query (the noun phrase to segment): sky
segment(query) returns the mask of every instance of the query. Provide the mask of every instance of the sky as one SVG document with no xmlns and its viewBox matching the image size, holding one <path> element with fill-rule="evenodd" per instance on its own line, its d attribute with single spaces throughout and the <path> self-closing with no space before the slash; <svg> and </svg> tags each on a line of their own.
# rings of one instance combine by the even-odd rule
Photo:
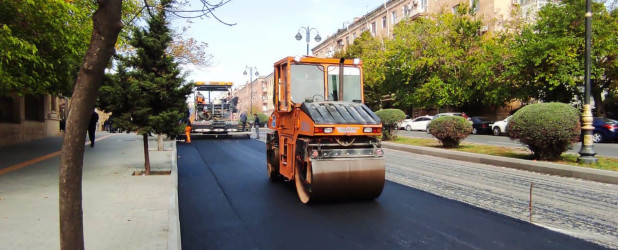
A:
<svg viewBox="0 0 618 250">
<path fill-rule="evenodd" d="M 216 10 L 217 17 L 228 23 L 237 23 L 233 26 L 224 25 L 213 18 L 193 19 L 189 24 L 186 20 L 178 19 L 171 21 L 174 27 L 188 26 L 189 30 L 185 33 L 185 37 L 192 37 L 199 41 L 208 43 L 208 53 L 213 55 L 211 67 L 202 68 L 186 67 L 189 72 L 187 80 L 191 81 L 231 81 L 236 86 L 241 86 L 250 80 L 248 69 L 247 76 L 242 75 L 246 67 L 255 67 L 260 76 L 266 76 L 273 72 L 273 64 L 284 57 L 302 55 L 306 54 L 305 30 L 301 30 L 302 40 L 296 41 L 295 36 L 301 27 L 308 27 L 317 29 L 323 41 L 328 37 L 332 35 L 347 22 L 351 23 L 355 17 L 360 17 L 383 4 L 385 0 L 231 0 L 228 4 Z M 311 30 L 310 49 L 318 45 L 314 40 L 316 32 Z M 202 4 L 197 0 L 191 0 L 196 6 Z M 217 2 L 221 0 L 210 0 L 210 2 Z"/>
</svg>

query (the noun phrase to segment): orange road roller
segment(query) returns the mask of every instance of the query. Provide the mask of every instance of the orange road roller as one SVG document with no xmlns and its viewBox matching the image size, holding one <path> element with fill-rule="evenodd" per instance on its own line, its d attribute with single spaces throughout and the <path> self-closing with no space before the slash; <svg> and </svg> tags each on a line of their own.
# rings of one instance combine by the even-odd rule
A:
<svg viewBox="0 0 618 250">
<path fill-rule="evenodd" d="M 383 190 L 385 179 L 385 164 L 379 138 L 382 128 L 382 123 L 378 116 L 363 103 L 363 78 L 362 61 L 358 59 L 343 59 L 304 57 L 286 57 L 274 64 L 273 104 L 275 108 L 268 122 L 268 127 L 273 130 L 267 134 L 267 166 L 268 178 L 272 181 L 294 181 L 299 198 L 304 203 L 319 201 L 355 199 L 373 199 L 379 196 Z"/>
</svg>

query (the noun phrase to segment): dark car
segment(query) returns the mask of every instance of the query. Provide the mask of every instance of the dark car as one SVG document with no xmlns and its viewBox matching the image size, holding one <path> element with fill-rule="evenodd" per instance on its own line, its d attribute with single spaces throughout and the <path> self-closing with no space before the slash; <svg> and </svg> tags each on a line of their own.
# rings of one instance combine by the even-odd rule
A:
<svg viewBox="0 0 618 250">
<path fill-rule="evenodd" d="M 492 131 L 491 123 L 492 124 L 495 122 L 490 120 L 485 117 L 474 116 L 469 118 L 472 123 L 472 134 L 490 134 Z"/>
<path fill-rule="evenodd" d="M 593 142 L 598 143 L 606 141 L 618 141 L 618 121 L 612 119 L 600 117 L 595 117 L 593 120 L 594 131 L 593 132 Z"/>
</svg>

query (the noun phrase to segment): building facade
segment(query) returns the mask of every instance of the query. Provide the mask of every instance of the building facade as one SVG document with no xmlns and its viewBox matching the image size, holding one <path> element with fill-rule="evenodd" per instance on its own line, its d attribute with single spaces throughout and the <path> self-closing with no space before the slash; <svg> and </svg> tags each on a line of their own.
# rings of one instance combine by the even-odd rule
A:
<svg viewBox="0 0 618 250">
<path fill-rule="evenodd" d="M 237 105 L 239 112 L 247 112 L 247 114 L 254 113 L 263 113 L 270 115 L 267 111 L 270 109 L 272 113 L 272 89 L 269 95 L 268 86 L 272 88 L 273 80 L 272 74 L 271 74 L 267 76 L 259 76 L 251 82 L 248 82 L 244 85 L 233 91 L 233 95 L 238 98 L 238 105 Z M 270 95 L 270 99 L 268 98 Z"/>
<path fill-rule="evenodd" d="M 5 97 L 0 97 L 0 147 L 44 138 L 46 137 L 57 136 L 61 134 L 61 122 L 66 116 L 69 102 L 68 98 L 62 98 L 49 95 L 29 96 L 19 96 L 15 93 Z"/>
<path fill-rule="evenodd" d="M 487 25 L 482 28 L 482 32 L 492 31 L 500 28 L 501 20 L 505 20 L 509 19 L 512 11 L 516 8 L 521 8 L 523 14 L 529 15 L 537 10 L 551 0 L 390 0 L 378 6 L 370 12 L 360 17 L 357 17 L 344 28 L 340 29 L 332 35 L 328 36 L 323 42 L 312 48 L 312 53 L 317 57 L 331 57 L 338 51 L 344 51 L 363 32 L 368 31 L 374 36 L 382 38 L 391 38 L 393 35 L 393 27 L 403 20 L 414 20 L 421 17 L 448 11 L 453 12 L 460 4 L 467 4 L 474 7 L 475 12 L 482 17 Z"/>
<path fill-rule="evenodd" d="M 518 13 L 524 21 L 534 21 L 536 12 L 547 3 L 557 0 L 390 0 L 378 6 L 370 12 L 356 18 L 344 28 L 338 30 L 312 49 L 313 54 L 317 57 L 333 57 L 336 52 L 345 51 L 361 33 L 368 31 L 375 37 L 386 39 L 393 38 L 393 29 L 396 24 L 404 20 L 414 20 L 423 17 L 446 12 L 455 12 L 461 4 L 467 4 L 483 19 L 485 26 L 481 27 L 481 32 L 490 32 L 501 29 L 503 22 L 511 18 L 512 13 Z M 492 111 L 491 115 L 498 119 L 503 119 L 521 106 L 521 101 L 514 101 Z M 440 112 L 455 111 L 445 107 L 439 108 L 415 109 L 410 115 L 414 117 L 422 115 L 432 115 Z"/>
</svg>

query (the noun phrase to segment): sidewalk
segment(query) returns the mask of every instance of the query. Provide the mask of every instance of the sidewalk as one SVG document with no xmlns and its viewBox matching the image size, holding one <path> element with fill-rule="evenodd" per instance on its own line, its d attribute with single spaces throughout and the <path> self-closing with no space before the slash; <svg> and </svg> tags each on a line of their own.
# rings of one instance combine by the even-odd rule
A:
<svg viewBox="0 0 618 250">
<path fill-rule="evenodd" d="M 134 134 L 110 134 L 98 131 L 96 147 L 85 147 L 83 175 L 83 204 L 85 249 L 179 249 L 180 243 L 177 202 L 176 198 L 177 182 L 175 141 L 164 141 L 166 151 L 157 151 L 156 137 L 149 137 L 150 158 L 152 170 L 159 171 L 172 170 L 172 175 L 148 176 L 131 176 L 134 171 L 143 169 L 144 162 L 142 137 Z M 14 146 L 0 148 L 0 192 L 0 249 L 59 249 L 59 226 L 58 183 L 61 137 L 55 137 Z M 49 158 L 29 165 L 19 164 L 42 156 L 47 154 Z"/>
</svg>

